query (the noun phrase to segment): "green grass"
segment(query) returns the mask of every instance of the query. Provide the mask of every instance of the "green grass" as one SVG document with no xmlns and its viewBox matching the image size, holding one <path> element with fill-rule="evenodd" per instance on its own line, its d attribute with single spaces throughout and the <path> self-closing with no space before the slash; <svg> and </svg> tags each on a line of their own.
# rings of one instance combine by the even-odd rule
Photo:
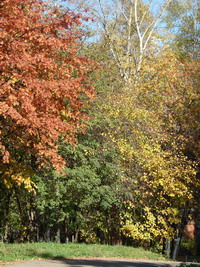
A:
<svg viewBox="0 0 200 267">
<path fill-rule="evenodd" d="M 131 259 L 135 259 L 164 260 L 164 257 L 162 255 L 145 250 L 141 248 L 137 248 L 121 246 L 96 245 L 78 244 L 72 243 L 68 244 L 48 243 L 27 243 L 23 244 L 0 244 L 0 262 L 12 262 L 18 260 L 43 259 L 73 258 L 112 258 Z"/>
</svg>

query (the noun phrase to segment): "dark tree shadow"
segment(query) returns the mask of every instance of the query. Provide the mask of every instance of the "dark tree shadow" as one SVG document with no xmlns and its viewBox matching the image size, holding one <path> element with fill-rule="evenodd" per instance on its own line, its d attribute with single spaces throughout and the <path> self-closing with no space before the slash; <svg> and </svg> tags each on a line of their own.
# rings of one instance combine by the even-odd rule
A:
<svg viewBox="0 0 200 267">
<path fill-rule="evenodd" d="M 156 262 L 147 261 L 127 260 L 121 260 L 93 259 L 68 259 L 64 258 L 61 256 L 54 256 L 50 253 L 35 253 L 35 251 L 30 249 L 29 254 L 31 256 L 37 256 L 43 259 L 47 259 L 51 264 L 53 261 L 60 262 L 61 266 L 72 267 L 123 267 L 172 267 L 179 266 L 181 265 L 177 262 L 178 263 L 172 262 L 168 262 L 168 263 L 160 261 Z"/>
<path fill-rule="evenodd" d="M 156 263 L 152 262 L 148 262 L 142 261 L 138 262 L 133 260 L 134 261 L 110 260 L 101 260 L 83 259 L 85 260 L 79 259 L 60 259 L 61 261 L 70 267 L 79 267 L 83 266 L 92 267 L 170 267 L 174 265 L 163 263 L 158 262 Z"/>
</svg>

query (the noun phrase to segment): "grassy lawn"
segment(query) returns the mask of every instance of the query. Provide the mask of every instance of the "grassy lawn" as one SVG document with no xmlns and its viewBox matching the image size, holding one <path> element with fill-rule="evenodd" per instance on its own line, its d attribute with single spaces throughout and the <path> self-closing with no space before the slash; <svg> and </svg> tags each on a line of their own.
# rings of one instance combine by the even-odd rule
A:
<svg viewBox="0 0 200 267">
<path fill-rule="evenodd" d="M 145 250 L 141 248 L 137 248 L 121 246 L 95 245 L 79 244 L 72 243 L 70 244 L 46 243 L 27 243 L 25 244 L 0 244 L 0 262 L 10 262 L 18 260 L 43 259 L 54 258 L 52 259 L 61 258 L 108 258 L 134 259 L 164 260 L 164 258 L 162 255 Z"/>
</svg>

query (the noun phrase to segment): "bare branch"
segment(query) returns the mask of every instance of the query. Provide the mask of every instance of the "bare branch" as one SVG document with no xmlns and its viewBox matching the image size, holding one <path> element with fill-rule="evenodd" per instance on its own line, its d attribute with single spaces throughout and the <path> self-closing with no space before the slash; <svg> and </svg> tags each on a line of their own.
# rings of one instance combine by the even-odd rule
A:
<svg viewBox="0 0 200 267">
<path fill-rule="evenodd" d="M 148 6 L 148 10 L 147 9 L 145 11 L 142 16 L 141 21 L 140 19 L 140 24 L 141 26 L 147 13 L 147 11 L 150 10 L 153 4 L 153 0 L 151 0 Z"/>
<path fill-rule="evenodd" d="M 164 13 L 168 6 L 172 0 L 167 0 L 167 1 L 165 5 L 160 12 L 153 22 L 149 25 L 143 34 L 143 38 L 144 38 L 146 34 L 149 30 L 151 27 L 151 29 L 145 42 L 143 47 L 144 49 L 145 50 L 150 39 L 154 31 L 157 26 L 160 19 Z"/>
</svg>

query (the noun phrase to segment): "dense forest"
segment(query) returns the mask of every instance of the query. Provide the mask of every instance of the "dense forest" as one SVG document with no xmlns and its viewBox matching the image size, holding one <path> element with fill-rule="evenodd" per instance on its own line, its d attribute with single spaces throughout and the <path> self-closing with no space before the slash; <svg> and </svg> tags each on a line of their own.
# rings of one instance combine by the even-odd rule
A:
<svg viewBox="0 0 200 267">
<path fill-rule="evenodd" d="M 0 236 L 3 243 L 55 241 L 60 242 L 78 242 L 128 245 L 154 249 L 174 258 L 177 256 L 180 243 L 186 240 L 186 225 L 195 225 L 195 236 L 189 236 L 193 243 L 193 253 L 200 256 L 200 133 L 199 60 L 199 4 L 197 0 L 148 0 L 103 0 L 58 2 L 43 2 L 39 0 L 1 0 L 0 5 L 0 164 Z"/>
</svg>

